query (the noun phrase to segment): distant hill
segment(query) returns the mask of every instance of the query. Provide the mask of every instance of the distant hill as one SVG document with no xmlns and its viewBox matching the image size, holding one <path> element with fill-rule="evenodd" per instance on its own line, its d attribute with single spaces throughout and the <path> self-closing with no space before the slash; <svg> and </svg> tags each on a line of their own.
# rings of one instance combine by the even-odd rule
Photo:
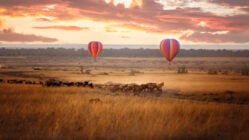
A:
<svg viewBox="0 0 249 140">
<path fill-rule="evenodd" d="M 56 48 L 36 49 L 14 49 L 0 48 L 0 56 L 48 56 L 75 57 L 89 57 L 88 51 L 84 49 L 78 49 L 68 48 L 70 49 L 62 48 Z M 249 50 L 236 50 L 238 51 L 230 50 L 203 50 L 205 49 L 196 50 L 190 49 L 192 50 L 185 50 L 183 49 L 179 51 L 178 57 L 249 57 Z M 120 49 L 104 49 L 101 54 L 100 57 L 162 57 L 162 54 L 159 49 L 135 49 L 124 48 Z"/>
</svg>

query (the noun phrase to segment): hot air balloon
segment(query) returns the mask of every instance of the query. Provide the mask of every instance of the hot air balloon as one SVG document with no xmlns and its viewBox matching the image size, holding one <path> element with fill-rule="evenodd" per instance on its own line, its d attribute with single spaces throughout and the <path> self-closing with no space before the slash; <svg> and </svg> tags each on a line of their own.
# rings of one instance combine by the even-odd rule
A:
<svg viewBox="0 0 249 140">
<path fill-rule="evenodd" d="M 180 50 L 180 46 L 179 42 L 175 39 L 165 39 L 161 41 L 160 48 L 162 52 L 166 59 L 170 62 L 172 61 L 179 51 Z"/>
<path fill-rule="evenodd" d="M 89 55 L 93 55 L 92 56 L 96 61 L 96 59 L 101 52 L 103 47 L 102 43 L 98 41 L 91 41 L 88 45 L 88 52 L 91 54 Z"/>
</svg>

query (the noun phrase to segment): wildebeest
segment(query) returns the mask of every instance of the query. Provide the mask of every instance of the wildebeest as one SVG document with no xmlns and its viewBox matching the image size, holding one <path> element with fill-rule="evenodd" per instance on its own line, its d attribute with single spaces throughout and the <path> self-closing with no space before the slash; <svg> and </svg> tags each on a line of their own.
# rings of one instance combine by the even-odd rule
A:
<svg viewBox="0 0 249 140">
<path fill-rule="evenodd" d="M 93 83 L 88 82 L 90 81 L 75 82 L 67 82 L 61 81 L 54 79 L 48 79 L 48 81 L 47 79 L 43 85 L 45 86 L 52 87 L 68 86 L 69 87 L 73 86 L 84 87 L 88 87 L 92 88 L 94 87 Z"/>
<path fill-rule="evenodd" d="M 63 85 L 68 86 L 68 87 L 75 86 L 75 83 L 73 82 L 63 82 Z"/>
<path fill-rule="evenodd" d="M 44 85 L 49 87 L 58 86 L 62 86 L 62 82 L 58 80 L 53 79 L 49 79 L 47 80 L 46 80 Z"/>
<path fill-rule="evenodd" d="M 103 101 L 98 98 L 92 98 L 94 99 L 90 99 L 89 102 L 90 103 L 103 103 L 101 102 Z"/>
<path fill-rule="evenodd" d="M 38 83 L 41 85 L 45 84 L 41 81 Z"/>
<path fill-rule="evenodd" d="M 32 84 L 32 81 L 27 80 L 26 82 L 25 80 L 25 84 Z"/>
<path fill-rule="evenodd" d="M 88 86 L 89 82 L 90 81 L 84 81 L 82 82 L 76 82 L 75 85 L 78 86 L 84 86 L 82 87 Z"/>
<path fill-rule="evenodd" d="M 26 80 L 22 80 L 12 79 L 11 80 L 7 80 L 7 83 L 16 84 L 21 84 Z"/>
<path fill-rule="evenodd" d="M 92 83 L 91 83 L 87 85 L 89 86 L 87 87 L 94 88 L 94 84 Z"/>
<path fill-rule="evenodd" d="M 141 84 L 141 85 L 133 83 L 133 84 L 102 84 L 103 85 L 99 84 L 94 87 L 96 88 L 108 90 L 110 90 L 112 92 L 122 92 L 127 94 L 132 93 L 134 94 L 132 95 L 137 95 L 149 93 L 147 94 L 154 94 L 158 95 L 162 93 L 162 88 L 164 85 L 163 81 L 162 83 L 156 84 L 158 83 L 151 83 Z"/>
</svg>

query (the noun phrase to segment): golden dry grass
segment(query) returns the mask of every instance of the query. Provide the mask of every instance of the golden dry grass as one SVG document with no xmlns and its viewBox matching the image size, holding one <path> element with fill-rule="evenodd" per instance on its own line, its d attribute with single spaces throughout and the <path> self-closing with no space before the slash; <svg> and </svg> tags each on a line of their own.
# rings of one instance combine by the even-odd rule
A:
<svg viewBox="0 0 249 140">
<path fill-rule="evenodd" d="M 0 139 L 11 139 L 15 138 L 24 139 L 248 139 L 249 130 L 248 105 L 223 104 L 217 103 L 206 103 L 194 101 L 172 99 L 164 97 L 145 97 L 123 96 L 112 96 L 107 92 L 84 88 L 71 87 L 53 88 L 48 88 L 39 86 L 0 84 Z M 102 103 L 88 103 L 91 98 L 98 98 L 102 100 Z"/>
<path fill-rule="evenodd" d="M 0 78 L 5 80 L 10 79 L 26 79 L 38 81 L 50 78 L 55 78 L 67 81 L 79 81 L 90 80 L 94 83 L 105 83 L 110 81 L 116 83 L 128 83 L 165 82 L 164 92 L 170 91 L 177 92 L 183 95 L 182 97 L 189 97 L 184 100 L 175 98 L 168 98 L 171 96 L 151 97 L 123 96 L 121 95 L 115 96 L 107 91 L 101 91 L 92 89 L 75 87 L 48 88 L 37 85 L 13 84 L 0 83 L 0 139 L 249 139 L 249 112 L 248 105 L 238 105 L 236 101 L 248 100 L 249 87 L 248 89 L 249 77 L 240 75 L 234 71 L 230 71 L 228 75 L 208 75 L 206 70 L 210 68 L 236 68 L 241 67 L 248 62 L 248 58 L 175 58 L 175 64 L 170 66 L 166 64 L 164 59 L 154 58 L 100 58 L 97 63 L 82 61 L 82 58 L 76 59 L 66 59 L 56 58 L 52 59 L 24 58 L 5 58 L 0 62 L 13 68 L 0 69 Z M 176 74 L 176 67 L 186 65 L 191 71 L 187 74 Z M 92 69 L 91 74 L 80 74 L 79 65 L 83 65 L 87 69 Z M 232 104 L 222 103 L 215 103 L 215 97 L 223 101 L 230 100 Z M 89 103 L 89 99 L 95 99 L 97 98 L 101 99 L 102 103 Z M 142 72 L 131 76 L 130 73 L 135 63 L 135 70 Z M 35 70 L 31 68 L 36 65 L 40 66 L 42 70 Z M 205 70 L 198 70 L 201 66 Z M 106 73 L 109 75 L 104 75 L 100 73 Z"/>
</svg>

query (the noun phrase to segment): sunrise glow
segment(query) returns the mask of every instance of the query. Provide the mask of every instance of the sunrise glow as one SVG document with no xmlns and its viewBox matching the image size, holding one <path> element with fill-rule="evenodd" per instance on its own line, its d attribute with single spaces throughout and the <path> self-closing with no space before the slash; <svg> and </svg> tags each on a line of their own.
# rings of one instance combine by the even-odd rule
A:
<svg viewBox="0 0 249 140">
<path fill-rule="evenodd" d="M 184 43 L 196 44 L 197 43 L 205 44 L 220 43 L 238 43 L 248 44 L 249 40 L 249 3 L 244 1 L 238 2 L 219 0 L 205 0 L 200 2 L 192 0 L 183 1 L 167 0 L 86 0 L 82 1 L 78 0 L 74 1 L 60 0 L 38 1 L 0 1 L 0 43 L 87 43 L 92 40 L 99 40 L 106 44 L 156 44 L 161 40 L 165 38 L 174 38 L 180 40 Z"/>
</svg>

